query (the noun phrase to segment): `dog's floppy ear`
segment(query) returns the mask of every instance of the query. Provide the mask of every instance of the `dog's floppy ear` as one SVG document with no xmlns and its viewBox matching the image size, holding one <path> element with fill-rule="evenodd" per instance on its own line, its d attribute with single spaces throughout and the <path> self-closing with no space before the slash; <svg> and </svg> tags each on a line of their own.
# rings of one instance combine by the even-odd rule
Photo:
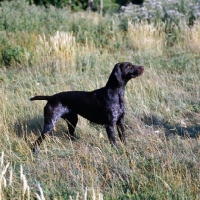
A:
<svg viewBox="0 0 200 200">
<path fill-rule="evenodd" d="M 114 68 L 114 75 L 119 83 L 120 84 L 124 83 L 123 82 L 122 78 L 122 74 L 120 66 L 121 63 L 117 63 Z"/>
</svg>

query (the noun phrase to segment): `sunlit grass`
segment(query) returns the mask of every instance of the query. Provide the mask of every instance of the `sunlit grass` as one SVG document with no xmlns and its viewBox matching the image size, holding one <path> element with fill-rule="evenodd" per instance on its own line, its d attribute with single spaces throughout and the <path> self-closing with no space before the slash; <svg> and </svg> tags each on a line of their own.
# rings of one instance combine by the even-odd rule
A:
<svg viewBox="0 0 200 200">
<path fill-rule="evenodd" d="M 153 52 L 159 55 L 162 55 L 163 51 L 164 43 L 165 41 L 164 24 L 158 24 L 155 26 L 152 24 L 148 24 L 147 22 L 139 23 L 135 23 L 135 24 L 130 21 L 128 23 L 128 33 L 133 49 L 141 51 L 149 50 L 150 51 L 155 51 Z"/>
<path fill-rule="evenodd" d="M 42 63 L 34 68 L 26 68 L 22 70 L 1 70 L 2 81 L 0 101 L 1 105 L 1 131 L 0 142 L 1 152 L 4 152 L 4 161 L 2 165 L 2 170 L 7 169 L 5 175 L 2 176 L 2 199 L 20 197 L 25 199 L 35 197 L 39 199 L 58 198 L 59 196 L 65 198 L 95 199 L 124 197 L 144 199 L 152 196 L 159 199 L 173 198 L 175 194 L 179 198 L 186 196 L 198 198 L 198 174 L 199 162 L 198 158 L 199 150 L 199 140 L 177 136 L 185 132 L 190 134 L 193 130 L 198 133 L 199 114 L 189 106 L 194 106 L 198 109 L 199 74 L 194 62 L 190 64 L 189 68 L 183 69 L 179 75 L 176 62 L 168 60 L 168 64 L 165 68 L 157 55 L 152 59 L 150 55 L 142 56 L 139 52 L 138 56 L 142 63 L 148 62 L 145 66 L 145 73 L 140 78 L 130 81 L 126 88 L 125 98 L 127 106 L 126 126 L 127 145 L 122 147 L 118 139 L 119 148 L 118 153 L 111 148 L 104 128 L 97 125 L 90 124 L 84 119 L 80 117 L 76 132 L 78 139 L 74 142 L 66 138 L 67 127 L 64 121 L 60 120 L 57 126 L 57 131 L 42 144 L 40 153 L 36 156 L 32 154 L 31 149 L 33 143 L 42 130 L 43 120 L 42 114 L 45 102 L 30 102 L 29 98 L 37 94 L 53 94 L 57 92 L 68 90 L 90 90 L 104 86 L 115 63 L 109 64 L 110 55 L 102 54 L 104 62 L 94 61 L 93 69 L 77 70 L 72 70 L 68 73 L 69 68 L 64 68 L 61 75 L 60 70 L 54 65 L 45 67 Z M 138 61 L 133 55 L 130 60 L 134 63 Z M 175 57 L 180 55 L 171 54 Z M 184 57 L 189 56 L 184 53 Z"/>
<path fill-rule="evenodd" d="M 185 34 L 185 45 L 189 47 L 193 52 L 198 54 L 199 52 L 200 54 L 200 48 L 198 44 L 199 44 L 200 40 L 200 23 L 198 22 L 196 22 L 193 27 L 187 28 L 186 27 Z"/>
<path fill-rule="evenodd" d="M 49 36 L 49 38 L 48 38 L 43 34 L 44 35 L 39 35 L 39 43 L 37 46 L 37 51 L 36 51 L 39 57 L 40 56 L 47 57 L 55 59 L 62 59 L 73 62 L 74 64 L 75 60 L 75 55 L 77 46 L 76 43 L 75 37 L 70 33 L 61 32 L 57 31 L 55 35 Z"/>
</svg>

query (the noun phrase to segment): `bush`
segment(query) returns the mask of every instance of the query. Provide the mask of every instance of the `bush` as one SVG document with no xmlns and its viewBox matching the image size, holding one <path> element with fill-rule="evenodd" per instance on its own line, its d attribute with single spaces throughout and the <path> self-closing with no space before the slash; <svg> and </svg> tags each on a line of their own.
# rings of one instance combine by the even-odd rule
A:
<svg viewBox="0 0 200 200">
<path fill-rule="evenodd" d="M 11 63 L 15 62 L 16 63 L 21 63 L 22 60 L 24 56 L 25 51 L 24 50 L 21 46 L 8 46 L 7 48 L 2 51 L 2 60 L 6 66 L 10 66 L 11 64 Z"/>
<path fill-rule="evenodd" d="M 46 6 L 46 7 L 50 5 L 56 6 L 57 7 L 61 7 L 65 6 L 70 2 L 67 0 L 33 0 L 34 4 L 42 6 Z M 32 0 L 30 0 L 28 1 L 32 2 Z"/>
<path fill-rule="evenodd" d="M 58 9 L 52 6 L 48 8 L 41 7 L 33 5 L 29 5 L 28 1 L 22 0 L 15 0 L 17 1 L 6 2 L 2 2 L 1 4 L 0 17 L 0 30 L 10 32 L 24 31 L 33 32 L 48 33 L 52 33 L 52 31 L 66 29 L 66 23 L 68 20 L 65 19 L 70 19 L 70 14 L 69 10 L 65 8 L 61 9 Z"/>
<path fill-rule="evenodd" d="M 176 0 L 168 2 L 167 0 L 157 1 L 153 0 L 151 1 L 145 1 L 142 7 L 136 5 L 130 4 L 124 8 L 124 5 L 121 9 L 121 15 L 123 15 L 131 17 L 134 21 L 139 20 L 148 20 L 149 22 L 166 21 L 171 21 L 177 24 L 178 23 L 183 20 L 186 20 L 189 25 L 189 21 L 197 19 L 199 19 L 200 17 L 199 3 L 195 0 L 194 1 L 184 0 L 186 1 L 180 0 L 176 1 Z"/>
<path fill-rule="evenodd" d="M 127 0 L 116 0 L 116 4 L 117 3 L 121 5 L 126 5 L 130 3 L 138 5 L 142 5 L 145 1 L 146 0 L 129 0 L 131 1 Z"/>
</svg>

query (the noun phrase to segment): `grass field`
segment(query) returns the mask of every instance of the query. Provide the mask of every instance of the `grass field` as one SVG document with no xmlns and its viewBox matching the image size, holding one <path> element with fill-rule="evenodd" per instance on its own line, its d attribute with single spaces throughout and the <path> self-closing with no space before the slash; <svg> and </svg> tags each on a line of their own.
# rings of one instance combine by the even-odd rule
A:
<svg viewBox="0 0 200 200">
<path fill-rule="evenodd" d="M 58 27 L 53 20 L 52 25 L 56 31 L 28 30 L 0 30 L 1 41 L 0 95 L 0 200 L 9 199 L 52 199 L 56 200 L 69 199 L 90 199 L 94 200 L 115 199 L 200 199 L 200 141 L 199 137 L 200 129 L 200 25 L 198 21 L 191 27 L 183 20 L 169 32 L 166 28 L 166 22 L 148 23 L 144 21 L 135 23 L 129 17 L 125 20 L 106 16 L 102 18 L 97 15 L 89 16 L 83 13 L 75 13 L 66 24 L 66 29 Z M 110 147 L 104 127 L 91 123 L 80 117 L 76 131 L 78 137 L 77 141 L 71 141 L 66 137 L 67 126 L 61 119 L 58 123 L 56 129 L 52 134 L 41 146 L 40 153 L 35 156 L 31 150 L 32 144 L 38 136 L 43 126 L 43 108 L 46 102 L 29 102 L 30 97 L 41 94 L 53 94 L 61 91 L 80 90 L 92 90 L 104 86 L 115 63 L 125 61 L 145 66 L 145 73 L 140 77 L 131 81 L 127 84 L 125 96 L 127 112 L 126 113 L 125 123 L 127 146 L 122 146 L 118 139 L 118 151 Z"/>
</svg>

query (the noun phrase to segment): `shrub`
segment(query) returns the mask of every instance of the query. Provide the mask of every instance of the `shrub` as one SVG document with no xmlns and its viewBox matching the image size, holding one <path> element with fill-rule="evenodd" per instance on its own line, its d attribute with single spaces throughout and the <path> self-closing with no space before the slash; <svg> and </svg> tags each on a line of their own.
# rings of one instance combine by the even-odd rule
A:
<svg viewBox="0 0 200 200">
<path fill-rule="evenodd" d="M 6 66 L 10 66 L 11 64 L 11 63 L 15 62 L 16 63 L 21 63 L 22 60 L 24 56 L 25 51 L 24 50 L 21 46 L 10 46 L 12 45 L 9 46 L 5 49 L 2 51 L 2 60 Z"/>
</svg>

